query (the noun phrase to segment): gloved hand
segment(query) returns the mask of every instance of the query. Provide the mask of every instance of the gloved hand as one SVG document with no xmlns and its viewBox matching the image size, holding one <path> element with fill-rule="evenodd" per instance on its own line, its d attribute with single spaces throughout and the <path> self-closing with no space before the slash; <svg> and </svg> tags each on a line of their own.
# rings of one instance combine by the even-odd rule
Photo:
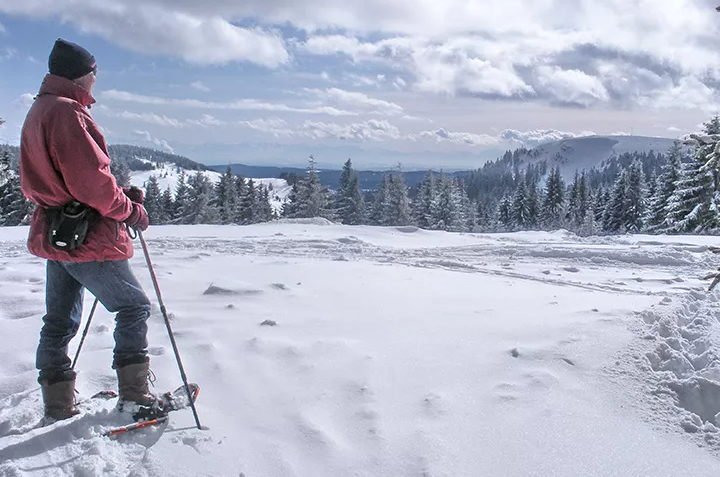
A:
<svg viewBox="0 0 720 477">
<path fill-rule="evenodd" d="M 129 217 L 123 221 L 125 224 L 138 230 L 142 231 L 146 230 L 149 226 L 149 219 L 147 213 L 145 209 L 141 204 L 137 203 L 133 203 L 133 209 Z"/>
<path fill-rule="evenodd" d="M 123 191 L 128 198 L 133 202 L 140 204 L 144 203 L 144 191 L 136 186 L 132 186 L 128 188 L 123 188 Z"/>
</svg>

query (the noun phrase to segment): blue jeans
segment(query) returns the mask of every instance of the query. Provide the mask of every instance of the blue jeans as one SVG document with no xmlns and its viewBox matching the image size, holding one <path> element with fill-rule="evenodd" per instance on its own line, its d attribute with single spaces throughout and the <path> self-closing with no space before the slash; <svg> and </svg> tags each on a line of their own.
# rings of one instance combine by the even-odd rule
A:
<svg viewBox="0 0 720 477">
<path fill-rule="evenodd" d="M 36 368 L 41 371 L 38 381 L 58 382 L 73 379 L 75 375 L 71 368 L 72 362 L 68 355 L 68 344 L 78 332 L 82 316 L 84 288 L 88 289 L 110 313 L 116 313 L 114 336 L 115 342 L 113 364 L 114 368 L 145 361 L 147 357 L 147 320 L 150 314 L 150 301 L 132 272 L 128 260 L 97 262 L 62 262 L 47 260 L 46 298 L 46 313 L 44 317 L 36 357 Z"/>
</svg>

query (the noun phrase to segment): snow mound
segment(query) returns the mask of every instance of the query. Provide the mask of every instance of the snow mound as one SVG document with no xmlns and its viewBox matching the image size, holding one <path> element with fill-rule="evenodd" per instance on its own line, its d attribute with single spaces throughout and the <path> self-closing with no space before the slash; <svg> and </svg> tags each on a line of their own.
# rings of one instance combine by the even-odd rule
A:
<svg viewBox="0 0 720 477">
<path fill-rule="evenodd" d="M 274 223 L 289 224 L 305 225 L 322 226 L 327 226 L 336 225 L 335 223 L 325 218 L 319 217 L 313 218 L 282 218 Z"/>
</svg>

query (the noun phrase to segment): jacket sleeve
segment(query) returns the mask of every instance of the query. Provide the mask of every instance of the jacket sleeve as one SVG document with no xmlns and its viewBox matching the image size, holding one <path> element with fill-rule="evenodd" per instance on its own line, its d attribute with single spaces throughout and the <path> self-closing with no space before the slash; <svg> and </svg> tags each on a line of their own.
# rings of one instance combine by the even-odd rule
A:
<svg viewBox="0 0 720 477">
<path fill-rule="evenodd" d="M 97 210 L 100 215 L 119 221 L 125 220 L 132 213 L 132 203 L 117 184 L 110 170 L 110 159 L 88 131 L 89 125 L 96 127 L 89 116 L 77 105 L 70 103 L 57 104 L 56 113 L 52 117 L 47 126 L 48 149 L 55 160 L 59 171 L 68 190 L 75 199 Z"/>
</svg>

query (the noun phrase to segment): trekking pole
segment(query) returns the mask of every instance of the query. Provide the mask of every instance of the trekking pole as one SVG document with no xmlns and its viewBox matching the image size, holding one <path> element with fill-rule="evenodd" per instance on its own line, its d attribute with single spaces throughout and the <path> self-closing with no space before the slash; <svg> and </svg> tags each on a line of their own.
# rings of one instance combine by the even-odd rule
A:
<svg viewBox="0 0 720 477">
<path fill-rule="evenodd" d="M 192 394 L 189 388 L 188 382 L 170 324 L 165 306 L 162 299 L 158 283 L 150 258 L 146 242 L 141 231 L 137 230 L 137 233 L 140 239 L 148 267 L 154 286 L 165 323 L 173 349 L 190 404 L 198 430 L 202 429 Z"/>
<path fill-rule="evenodd" d="M 96 297 L 90 312 L 87 323 L 82 335 L 81 340 L 78 346 L 71 368 L 74 370 L 76 364 L 80 354 L 83 345 L 87 335 L 96 309 L 98 304 L 98 298 Z"/>
</svg>

